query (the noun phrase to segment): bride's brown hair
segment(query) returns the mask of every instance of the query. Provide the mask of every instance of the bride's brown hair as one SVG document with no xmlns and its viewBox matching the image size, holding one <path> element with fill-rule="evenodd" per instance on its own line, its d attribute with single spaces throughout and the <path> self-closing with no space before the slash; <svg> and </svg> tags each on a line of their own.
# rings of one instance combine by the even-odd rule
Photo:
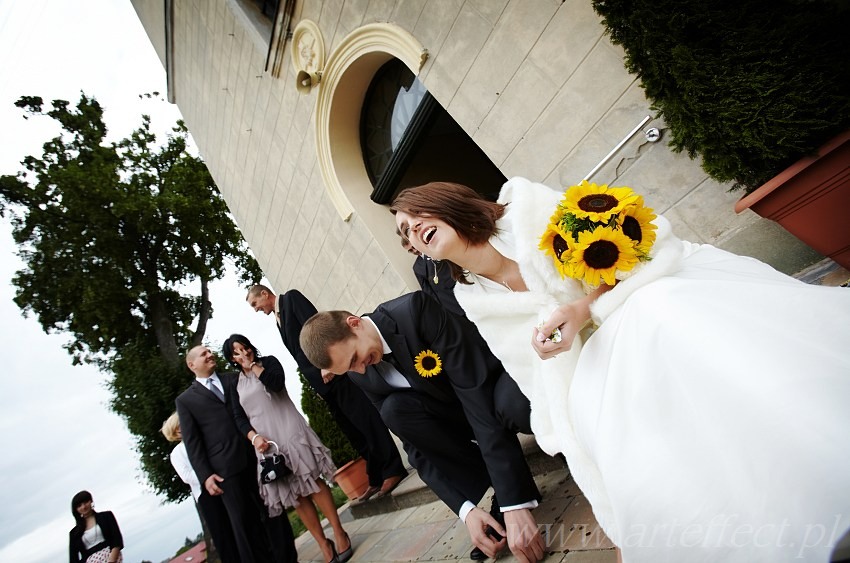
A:
<svg viewBox="0 0 850 563">
<path fill-rule="evenodd" d="M 393 214 L 400 211 L 416 216 L 434 217 L 443 221 L 455 230 L 461 238 L 474 245 L 486 243 L 497 232 L 496 221 L 504 215 L 505 205 L 489 201 L 467 186 L 449 182 L 432 182 L 419 186 L 405 189 L 398 194 L 389 208 Z M 450 268 L 454 279 L 460 283 L 470 284 L 461 267 L 445 259 Z"/>
</svg>

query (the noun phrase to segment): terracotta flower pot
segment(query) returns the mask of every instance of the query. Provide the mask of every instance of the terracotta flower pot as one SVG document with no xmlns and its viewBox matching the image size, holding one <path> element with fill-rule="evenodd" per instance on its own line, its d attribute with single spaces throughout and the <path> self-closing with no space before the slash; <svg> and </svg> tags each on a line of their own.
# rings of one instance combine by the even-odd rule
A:
<svg viewBox="0 0 850 563">
<path fill-rule="evenodd" d="M 850 179 L 850 131 L 846 131 L 821 147 L 817 155 L 803 158 L 763 185 L 737 202 L 734 210 L 739 213 L 748 208 L 761 216 L 775 221 L 806 244 L 846 268 L 850 269 Z"/>
<path fill-rule="evenodd" d="M 351 500 L 355 500 L 365 492 L 369 485 L 365 459 L 358 457 L 358 458 L 346 464 L 337 470 L 334 476 L 334 480 L 348 497 Z"/>
</svg>

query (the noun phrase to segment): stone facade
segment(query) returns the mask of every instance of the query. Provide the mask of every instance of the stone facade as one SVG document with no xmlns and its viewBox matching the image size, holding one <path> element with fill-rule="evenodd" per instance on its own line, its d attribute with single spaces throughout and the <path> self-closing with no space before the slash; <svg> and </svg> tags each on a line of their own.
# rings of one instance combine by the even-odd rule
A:
<svg viewBox="0 0 850 563">
<path fill-rule="evenodd" d="M 328 175 L 338 173 L 339 162 L 323 163 L 316 155 L 321 146 L 356 159 L 360 147 L 324 138 L 338 122 L 334 112 L 344 102 L 355 107 L 362 99 L 362 91 L 346 92 L 342 78 L 335 86 L 322 83 L 302 94 L 296 86 L 296 71 L 287 53 L 278 77 L 265 70 L 269 31 L 249 0 L 131 0 L 165 66 L 168 60 L 170 98 L 176 101 L 197 144 L 247 241 L 275 289 L 299 288 L 321 308 L 345 308 L 359 313 L 415 287 L 408 256 L 398 247 L 387 211 L 354 193 L 345 192 L 352 205 L 344 212 L 329 186 Z M 624 71 L 622 50 L 610 42 L 588 0 L 298 0 L 293 9 L 292 28 L 305 19 L 318 24 L 329 67 L 358 31 L 377 22 L 401 31 L 427 51 L 421 68 L 411 68 L 431 93 L 508 178 L 519 174 L 557 187 L 577 182 L 651 111 L 635 78 Z M 629 185 L 645 195 L 649 205 L 669 218 L 679 236 L 697 242 L 706 242 L 766 260 L 784 271 L 795 272 L 820 258 L 774 224 L 749 212 L 736 216 L 731 208 L 738 197 L 708 178 L 696 162 L 669 150 L 665 142 L 649 143 L 640 131 L 591 179 L 596 182 Z M 657 119 L 646 127 L 666 128 Z M 344 193 L 349 180 L 339 177 Z M 321 89 L 336 87 L 331 97 Z"/>
</svg>

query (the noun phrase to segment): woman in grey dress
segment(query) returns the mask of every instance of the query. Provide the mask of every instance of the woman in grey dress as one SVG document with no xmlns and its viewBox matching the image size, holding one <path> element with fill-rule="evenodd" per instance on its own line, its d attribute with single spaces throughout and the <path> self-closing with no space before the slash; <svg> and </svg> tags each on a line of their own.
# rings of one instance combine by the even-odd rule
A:
<svg viewBox="0 0 850 563">
<path fill-rule="evenodd" d="M 335 470 L 329 451 L 322 443 L 293 404 L 285 388 L 285 375 L 281 363 L 273 356 L 262 356 L 245 336 L 233 334 L 223 344 L 223 356 L 240 371 L 239 379 L 232 378 L 230 403 L 237 426 L 258 452 L 264 453 L 271 447 L 270 440 L 277 445 L 292 473 L 266 484 L 258 483 L 260 494 L 272 518 L 281 514 L 289 507 L 293 507 L 321 549 L 328 563 L 345 563 L 352 555 L 351 542 L 339 519 L 330 489 L 322 477 L 331 479 Z M 316 505 L 320 508 L 332 526 L 337 543 L 327 538 L 319 521 Z"/>
</svg>

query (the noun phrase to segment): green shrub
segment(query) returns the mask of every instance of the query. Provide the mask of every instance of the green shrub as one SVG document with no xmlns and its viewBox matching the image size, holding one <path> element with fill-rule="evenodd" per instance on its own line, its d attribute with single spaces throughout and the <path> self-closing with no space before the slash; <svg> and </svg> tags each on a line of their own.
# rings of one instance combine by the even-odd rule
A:
<svg viewBox="0 0 850 563">
<path fill-rule="evenodd" d="M 301 407 L 308 419 L 310 426 L 325 446 L 330 450 L 333 462 L 338 468 L 350 461 L 357 458 L 358 454 L 354 449 L 331 415 L 324 400 L 312 389 L 299 369 L 298 373 L 302 386 Z"/>
<path fill-rule="evenodd" d="M 700 154 L 704 170 L 714 179 L 751 191 L 800 158 L 812 153 L 828 139 L 850 126 L 850 6 L 838 0 L 593 0 L 594 9 L 600 14 L 613 42 L 626 50 L 626 69 L 638 76 L 652 106 L 669 126 L 673 151 L 687 151 L 691 159 Z"/>
</svg>

